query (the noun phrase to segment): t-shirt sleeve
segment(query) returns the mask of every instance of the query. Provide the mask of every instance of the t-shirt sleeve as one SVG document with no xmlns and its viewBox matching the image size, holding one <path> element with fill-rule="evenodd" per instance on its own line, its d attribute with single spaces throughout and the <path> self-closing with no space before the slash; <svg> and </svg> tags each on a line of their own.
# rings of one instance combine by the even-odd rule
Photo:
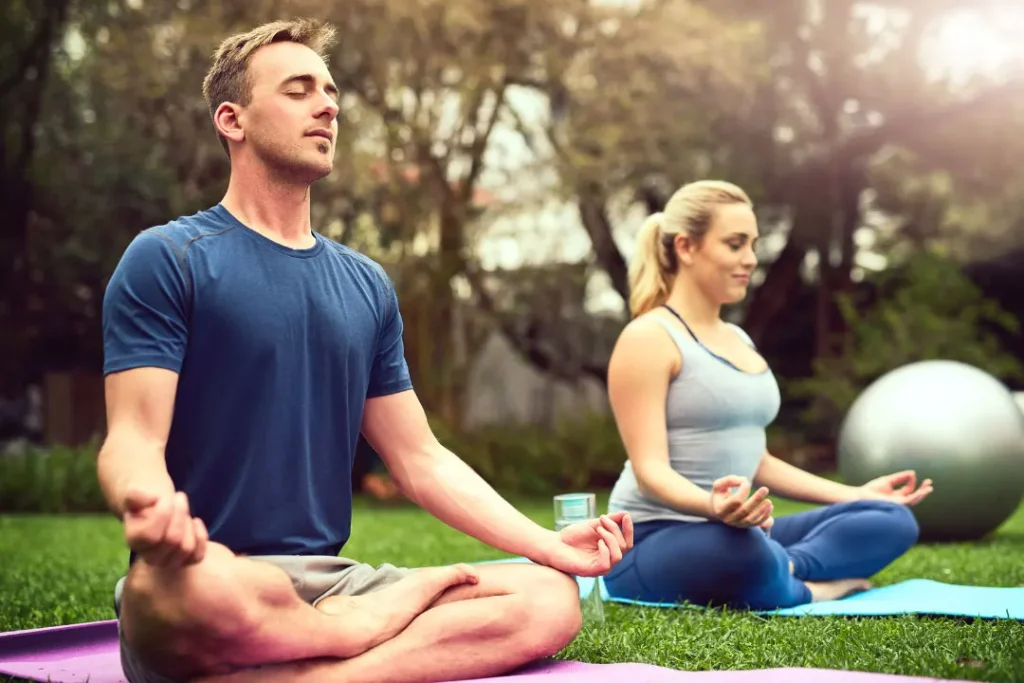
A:
<svg viewBox="0 0 1024 683">
<path fill-rule="evenodd" d="M 383 276 L 385 291 L 383 316 L 373 365 L 371 371 L 367 399 L 396 393 L 412 389 L 412 384 L 407 362 L 404 354 L 403 325 L 396 292 L 389 278 Z"/>
<path fill-rule="evenodd" d="M 104 375 L 139 367 L 157 367 L 180 372 L 186 351 L 188 336 L 188 290 L 183 254 L 172 242 L 154 230 L 138 234 L 126 249 L 112 275 L 104 294 L 102 317 L 102 327 L 104 354 Z"/>
</svg>

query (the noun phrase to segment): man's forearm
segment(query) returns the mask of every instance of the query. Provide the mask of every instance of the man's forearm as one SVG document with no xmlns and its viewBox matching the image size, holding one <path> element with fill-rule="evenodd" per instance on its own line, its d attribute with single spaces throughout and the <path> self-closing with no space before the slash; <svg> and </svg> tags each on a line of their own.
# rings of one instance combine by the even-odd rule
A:
<svg viewBox="0 0 1024 683">
<path fill-rule="evenodd" d="M 504 499 L 473 469 L 443 446 L 436 443 L 421 453 L 405 458 L 399 463 L 390 464 L 389 469 L 397 484 L 412 501 L 448 525 L 495 548 L 542 563 L 546 562 L 547 550 L 559 543 L 555 531 L 545 529 L 524 515 Z"/>
<path fill-rule="evenodd" d="M 97 460 L 97 477 L 108 506 L 115 515 L 120 518 L 124 516 L 123 503 L 127 491 L 132 488 L 139 488 L 154 493 L 164 490 L 174 492 L 174 486 L 166 467 L 163 445 L 151 442 L 143 437 L 125 433 L 108 437 L 101 448 Z"/>
<path fill-rule="evenodd" d="M 805 502 L 827 504 L 856 500 L 862 497 L 859 489 L 823 478 L 800 469 L 766 452 L 755 475 L 755 485 L 768 487 L 770 497 L 774 495 Z"/>
</svg>

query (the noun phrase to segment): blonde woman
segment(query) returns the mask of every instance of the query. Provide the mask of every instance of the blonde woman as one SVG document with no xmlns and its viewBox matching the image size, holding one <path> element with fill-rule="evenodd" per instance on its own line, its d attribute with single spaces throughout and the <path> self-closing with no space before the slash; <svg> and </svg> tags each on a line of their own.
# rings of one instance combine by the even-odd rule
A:
<svg viewBox="0 0 1024 683">
<path fill-rule="evenodd" d="M 745 297 L 756 262 L 757 222 L 750 198 L 737 185 L 716 181 L 696 181 L 677 190 L 661 213 L 650 216 L 639 232 L 638 253 L 631 264 L 631 320 L 618 339 L 609 367 L 610 403 L 629 458 L 611 495 L 610 510 L 628 512 L 634 522 L 634 550 L 604 578 L 612 596 L 655 602 L 680 602 L 771 609 L 836 598 L 870 587 L 867 579 L 905 553 L 918 539 L 918 526 L 907 506 L 918 503 L 933 490 L 928 479 L 917 488 L 914 472 L 893 473 L 856 489 L 803 471 L 767 453 L 765 430 L 780 410 L 780 392 L 772 371 L 742 329 L 721 319 L 721 308 Z M 775 519 L 769 494 L 823 504 L 817 509 Z"/>
</svg>

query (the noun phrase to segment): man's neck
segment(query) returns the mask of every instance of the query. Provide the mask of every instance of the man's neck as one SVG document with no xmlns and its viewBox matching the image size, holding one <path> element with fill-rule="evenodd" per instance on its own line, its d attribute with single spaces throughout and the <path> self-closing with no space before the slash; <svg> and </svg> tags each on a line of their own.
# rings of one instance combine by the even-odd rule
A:
<svg viewBox="0 0 1024 683">
<path fill-rule="evenodd" d="M 666 304 L 677 312 L 685 320 L 688 325 L 707 329 L 716 326 L 721 320 L 721 306 L 708 299 L 694 284 L 677 279 L 674 284 L 667 300 Z"/>
<path fill-rule="evenodd" d="M 237 168 L 232 170 L 229 185 L 221 204 L 244 225 L 273 241 L 294 248 L 307 248 L 316 244 L 311 230 L 310 207 L 310 185 L 290 184 L 263 172 Z"/>
</svg>

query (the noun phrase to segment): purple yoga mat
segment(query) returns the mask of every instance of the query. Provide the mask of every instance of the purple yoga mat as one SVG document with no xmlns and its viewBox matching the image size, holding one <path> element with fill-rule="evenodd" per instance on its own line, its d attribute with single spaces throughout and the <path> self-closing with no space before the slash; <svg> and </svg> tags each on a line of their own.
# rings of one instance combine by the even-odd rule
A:
<svg viewBox="0 0 1024 683">
<path fill-rule="evenodd" d="M 112 620 L 6 633 L 0 634 L 0 673 L 32 680 L 56 683 L 127 683 L 120 664 L 117 622 Z"/>
<path fill-rule="evenodd" d="M 120 665 L 117 625 L 114 620 L 0 634 L 0 673 L 36 681 L 59 683 L 127 683 Z M 476 679 L 459 683 L 615 683 L 622 681 L 637 683 L 926 683 L 937 679 L 817 669 L 784 668 L 764 670 L 684 672 L 647 664 L 629 663 L 601 664 L 548 660 L 524 668 L 507 676 Z"/>
<path fill-rule="evenodd" d="M 967 683 L 962 681 L 821 669 L 803 668 L 786 668 L 734 671 L 680 671 L 648 664 L 630 663 L 594 664 L 570 661 L 546 661 L 526 668 L 508 676 L 465 680 L 460 683 L 597 683 L 857 683 L 925 683 L 941 681 L 945 683 Z"/>
</svg>

